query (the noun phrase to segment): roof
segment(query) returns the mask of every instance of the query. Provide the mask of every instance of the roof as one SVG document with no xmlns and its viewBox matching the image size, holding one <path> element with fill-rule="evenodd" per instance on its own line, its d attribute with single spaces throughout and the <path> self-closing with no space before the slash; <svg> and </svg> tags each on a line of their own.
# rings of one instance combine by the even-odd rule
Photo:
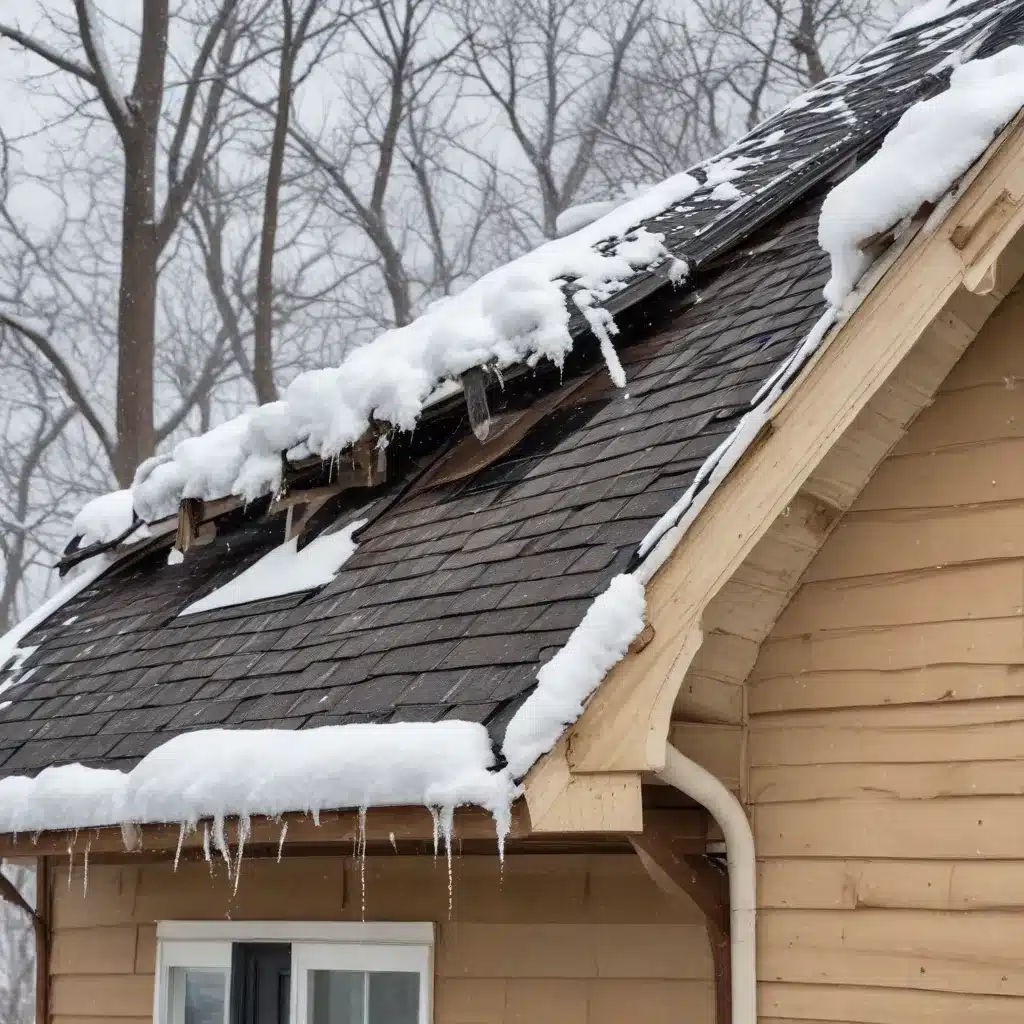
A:
<svg viewBox="0 0 1024 1024">
<path fill-rule="evenodd" d="M 0 775 L 28 774 L 53 765 L 73 763 L 125 769 L 176 734 L 209 727 L 303 729 L 327 724 L 459 720 L 484 723 L 495 743 L 536 685 L 538 669 L 561 649 L 611 579 L 636 564 L 639 543 L 693 482 L 698 470 L 734 429 L 771 376 L 796 351 L 827 308 L 821 294 L 831 266 L 817 243 L 818 214 L 827 189 L 872 151 L 901 113 L 924 93 L 942 88 L 942 58 L 970 43 L 973 57 L 995 52 L 1024 34 L 1024 3 L 959 3 L 953 15 L 897 34 L 846 72 L 824 83 L 693 175 L 700 181 L 731 172 L 743 198 L 711 198 L 707 188 L 644 223 L 690 271 L 683 286 L 670 284 L 671 259 L 635 274 L 607 302 L 619 329 L 615 343 L 628 380 L 623 390 L 612 385 L 582 314 L 571 321 L 577 342 L 560 372 L 547 363 L 512 368 L 503 390 L 489 389 L 491 414 L 535 412 L 533 426 L 481 446 L 472 441 L 462 397 L 442 401 L 423 415 L 415 431 L 395 440 L 386 482 L 345 492 L 323 507 L 312 529 L 367 518 L 355 551 L 331 582 L 318 590 L 182 616 L 182 610 L 281 544 L 285 513 L 267 517 L 268 498 L 223 513 L 212 543 L 191 548 L 180 565 L 166 564 L 171 537 L 141 545 L 27 635 L 0 716 Z"/>
</svg>

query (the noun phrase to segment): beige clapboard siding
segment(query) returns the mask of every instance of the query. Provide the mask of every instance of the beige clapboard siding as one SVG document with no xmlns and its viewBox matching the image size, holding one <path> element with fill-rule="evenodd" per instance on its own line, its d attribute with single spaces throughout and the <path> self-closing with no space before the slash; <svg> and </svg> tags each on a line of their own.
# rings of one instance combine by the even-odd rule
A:
<svg viewBox="0 0 1024 1024">
<path fill-rule="evenodd" d="M 1021 1002 L 1016 997 L 973 995 L 933 992 L 922 990 L 764 982 L 759 987 L 759 1020 L 764 1024 L 786 1020 L 799 1021 L 804 1024 L 910 1024 L 925 1021 L 932 1024 L 1020 1024 Z"/>
<path fill-rule="evenodd" d="M 816 801 L 828 799 L 868 799 L 881 796 L 898 799 L 931 800 L 942 797 L 1015 796 L 1024 792 L 1024 759 L 982 762 L 943 762 L 923 764 L 893 764 L 815 765 L 811 772 L 804 766 L 756 767 L 750 770 L 748 797 L 759 804 Z"/>
<path fill-rule="evenodd" d="M 759 865 L 759 886 L 762 906 L 769 909 L 834 910 L 884 909 L 979 910 L 1019 910 L 1024 908 L 1024 860 L 992 861 L 926 861 L 910 859 L 881 860 L 821 859 L 764 859 Z"/>
<path fill-rule="evenodd" d="M 747 795 L 759 854 L 761 1017 L 766 1023 L 895 1024 L 926 1019 L 931 1024 L 1005 1024 L 1024 1020 L 1024 794 L 1024 527 L 1024 299 L 1009 298 L 946 380 L 937 397 L 881 466 L 815 558 L 761 650 L 748 680 Z"/>
<path fill-rule="evenodd" d="M 991 560 L 1024 557 L 1024 537 L 1019 528 L 1024 511 L 1024 502 L 1012 501 L 974 505 L 968 504 L 940 509 L 896 509 L 847 514 L 811 564 L 804 577 L 805 582 L 879 575 Z"/>
<path fill-rule="evenodd" d="M 852 985 L 957 992 L 984 995 L 1024 995 L 1024 978 L 1016 945 L 1019 940 L 1019 913 L 977 912 L 958 913 L 915 910 L 863 910 L 843 915 L 825 911 L 764 911 L 761 918 L 758 957 L 759 976 L 764 980 L 813 984 Z M 878 935 L 883 931 L 887 937 L 884 948 L 879 948 Z"/>
<path fill-rule="evenodd" d="M 950 703 L 1008 697 L 1024 697 L 1024 674 L 1017 665 L 931 665 L 899 670 L 879 670 L 871 669 L 828 672 L 808 672 L 765 679 L 750 680 L 748 696 L 749 713 L 753 715 L 802 710 L 835 709 L 910 704 Z"/>
<path fill-rule="evenodd" d="M 702 916 L 695 907 L 669 900 L 652 884 L 635 857 L 622 855 L 510 856 L 502 867 L 494 856 L 453 857 L 450 914 L 447 860 L 443 857 L 370 857 L 363 863 L 344 857 L 245 859 L 236 894 L 221 863 L 182 862 L 176 874 L 170 862 L 90 865 L 87 888 L 81 865 L 54 892 L 54 930 L 51 969 L 55 1020 L 148 1018 L 152 1002 L 156 919 L 176 919 L 359 920 L 365 910 L 367 920 L 431 920 L 438 926 L 435 974 L 437 1024 L 566 1024 L 617 1024 L 629 1018 L 628 1006 L 654 1024 L 678 1021 L 681 1012 L 695 1024 L 710 1024 L 714 1015 L 711 958 Z"/>
<path fill-rule="evenodd" d="M 966 565 L 953 564 L 885 575 L 804 584 L 779 618 L 772 633 L 772 641 L 804 635 L 810 630 L 823 631 L 889 627 L 963 620 L 1002 618 L 1018 615 L 1024 600 L 1024 558 Z"/>
</svg>

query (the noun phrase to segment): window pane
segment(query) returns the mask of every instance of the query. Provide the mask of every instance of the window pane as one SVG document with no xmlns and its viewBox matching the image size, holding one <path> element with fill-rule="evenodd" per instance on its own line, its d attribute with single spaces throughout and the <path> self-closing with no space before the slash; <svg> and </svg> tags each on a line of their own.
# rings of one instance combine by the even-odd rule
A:
<svg viewBox="0 0 1024 1024">
<path fill-rule="evenodd" d="M 217 970 L 193 968 L 173 968 L 171 972 L 172 1010 L 172 1021 L 176 1024 L 224 1024 L 226 1017 L 226 972 Z"/>
<path fill-rule="evenodd" d="M 373 972 L 369 977 L 368 1024 L 417 1024 L 420 980 L 418 974 L 403 972 Z"/>
<path fill-rule="evenodd" d="M 309 1014 L 309 1024 L 366 1024 L 364 1016 L 366 975 L 362 972 L 317 970 L 310 972 L 310 1003 L 313 1011 Z"/>
</svg>

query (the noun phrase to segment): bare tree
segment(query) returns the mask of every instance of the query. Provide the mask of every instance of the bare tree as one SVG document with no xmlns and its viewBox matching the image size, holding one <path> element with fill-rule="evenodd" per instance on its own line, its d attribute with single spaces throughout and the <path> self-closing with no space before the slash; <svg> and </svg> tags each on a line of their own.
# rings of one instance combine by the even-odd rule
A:
<svg viewBox="0 0 1024 1024">
<path fill-rule="evenodd" d="M 26 33 L 16 27 L 0 24 L 0 38 L 6 38 L 86 86 L 92 101 L 98 101 L 121 147 L 123 183 L 117 325 L 115 433 L 100 435 L 118 481 L 129 483 L 137 463 L 154 452 L 157 439 L 154 424 L 154 378 L 159 260 L 177 228 L 207 155 L 208 146 L 218 119 L 238 37 L 236 18 L 237 0 L 219 0 L 208 12 L 177 114 L 171 125 L 166 159 L 166 180 L 158 183 L 158 159 L 167 85 L 169 0 L 148 0 L 143 5 L 132 86 L 124 93 L 107 53 L 103 29 L 91 0 L 74 0 L 75 30 L 63 26 L 57 44 Z M 59 344 L 35 331 L 26 329 L 23 319 L 7 314 L 3 322 L 21 333 L 69 384 L 69 396 L 99 431 L 101 418 L 86 411 L 88 403 L 79 387 L 73 387 L 59 356 Z M 73 34 L 78 53 L 66 53 Z M 158 210 L 157 196 L 161 183 L 165 194 Z"/>
<path fill-rule="evenodd" d="M 468 41 L 464 73 L 479 86 L 480 95 L 498 107 L 532 173 L 527 188 L 538 195 L 541 207 L 538 226 L 544 236 L 555 237 L 557 217 L 580 200 L 593 168 L 598 145 L 616 112 L 631 57 L 652 15 L 654 0 L 479 0 L 460 0 L 459 13 Z"/>
<path fill-rule="evenodd" d="M 281 39 L 279 49 L 276 93 L 272 101 L 262 106 L 273 110 L 273 128 L 268 159 L 258 266 L 256 276 L 256 303 L 254 325 L 252 376 L 258 401 L 268 402 L 276 399 L 272 329 L 274 294 L 273 268 L 286 145 L 295 91 L 320 59 L 343 21 L 339 12 L 329 10 L 327 23 L 318 28 L 314 27 L 314 16 L 327 7 L 322 0 L 308 0 L 299 8 L 290 0 L 279 0 Z M 310 42 L 318 43 L 303 69 L 299 65 L 302 50 Z"/>
</svg>

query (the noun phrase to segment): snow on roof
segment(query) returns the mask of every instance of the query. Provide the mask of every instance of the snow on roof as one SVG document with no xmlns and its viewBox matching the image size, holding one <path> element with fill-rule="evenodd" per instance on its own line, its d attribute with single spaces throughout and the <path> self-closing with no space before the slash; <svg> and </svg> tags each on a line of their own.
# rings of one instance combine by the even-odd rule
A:
<svg viewBox="0 0 1024 1024">
<path fill-rule="evenodd" d="M 997 132 L 1024 106 L 1024 46 L 1010 46 L 990 57 L 971 61 L 953 70 L 948 90 L 909 107 L 876 154 L 831 191 L 824 203 L 820 219 L 819 242 L 832 258 L 832 275 L 824 294 L 832 305 L 839 306 L 871 261 L 871 254 L 860 249 L 863 241 L 913 215 L 924 202 L 936 202 L 985 151 Z"/>
<path fill-rule="evenodd" d="M 661 566 L 708 500 L 768 421 L 775 402 L 835 326 L 849 317 L 861 297 L 852 292 L 869 265 L 873 256 L 859 247 L 867 239 L 914 215 L 925 202 L 935 202 L 948 193 L 965 171 L 982 155 L 998 131 L 1024 106 L 1024 46 L 1009 46 L 990 57 L 967 62 L 953 72 L 948 90 L 910 106 L 873 156 L 830 191 L 823 204 L 819 222 L 819 242 L 832 258 L 832 275 L 823 292 L 830 306 L 800 347 L 754 397 L 750 411 L 703 464 L 689 488 L 646 535 L 638 551 L 645 561 L 638 571 L 646 581 Z"/>
<path fill-rule="evenodd" d="M 84 505 L 75 517 L 72 524 L 72 535 L 80 538 L 79 545 L 85 547 L 99 543 L 104 544 L 112 542 L 123 535 L 132 524 L 134 515 L 131 489 L 122 489 L 105 494 L 91 500 Z"/>
<path fill-rule="evenodd" d="M 83 566 L 63 587 L 5 634 L 0 637 L 0 669 L 8 668 L 12 658 L 22 650 L 19 646 L 23 639 L 64 605 L 98 578 L 109 566 L 114 559 L 104 555 L 93 559 L 87 566 Z"/>
<path fill-rule="evenodd" d="M 511 822 L 511 804 L 519 793 L 516 781 L 555 743 L 565 727 L 577 719 L 586 700 L 644 626 L 644 589 L 635 577 L 620 574 L 593 603 L 565 646 L 541 670 L 538 686 L 510 722 L 502 750 L 507 765 L 498 771 L 489 733 L 483 724 L 455 721 L 328 726 L 305 730 L 201 730 L 174 737 L 150 753 L 130 772 L 73 765 L 47 768 L 34 777 L 12 776 L 0 780 L 0 833 L 80 828 L 126 823 L 181 822 L 184 828 L 206 817 L 215 819 L 215 835 L 223 835 L 224 816 L 251 816 L 354 807 L 422 805 L 439 811 L 448 836 L 455 807 L 470 804 L 488 809 L 494 815 L 499 845 L 503 843 Z"/>
<path fill-rule="evenodd" d="M 328 584 L 357 548 L 352 536 L 366 521 L 361 518 L 334 532 L 320 535 L 298 551 L 299 536 L 294 537 L 269 551 L 252 565 L 220 587 L 184 608 L 180 614 L 187 615 L 314 589 Z"/>
<path fill-rule="evenodd" d="M 423 806 L 442 809 L 448 823 L 456 806 L 469 803 L 492 811 L 501 841 L 508 832 L 516 786 L 508 772 L 493 771 L 495 758 L 486 728 L 476 723 L 450 721 L 434 723 L 354 724 L 304 730 L 203 730 L 176 736 L 152 752 L 130 772 L 71 765 L 46 769 L 34 778 L 10 777 L 0 781 L 0 832 L 28 832 L 132 823 L 180 822 L 186 827 L 208 817 L 217 822 L 213 835 L 223 835 L 223 821 L 226 816 L 277 815 L 288 812 L 371 806 Z"/>
<path fill-rule="evenodd" d="M 974 4 L 977 0 L 922 0 L 903 15 L 892 29 L 889 35 L 893 35 L 922 28 L 936 21 L 946 18 L 960 10 Z"/>
<path fill-rule="evenodd" d="M 203 730 L 173 738 L 126 773 L 75 766 L 47 769 L 35 778 L 0 779 L 0 831 L 83 827 L 129 821 L 196 821 L 199 817 L 280 813 L 285 811 L 420 803 L 441 808 L 448 823 L 456 805 L 471 803 L 491 809 L 503 836 L 516 783 L 578 717 L 585 703 L 643 626 L 644 585 L 664 562 L 708 498 L 756 436 L 778 397 L 837 322 L 850 314 L 849 292 L 865 267 L 851 247 L 947 191 L 1024 101 L 1024 50 L 1013 47 L 956 69 L 947 93 L 909 109 L 878 152 L 825 202 L 820 234 L 834 261 L 828 309 L 802 344 L 754 399 L 750 411 L 699 471 L 693 486 L 647 536 L 641 549 L 646 558 L 632 575 L 618 575 L 592 605 L 564 647 L 540 670 L 535 688 L 508 725 L 502 752 L 507 765 L 498 771 L 486 728 L 467 722 L 332 726 L 300 732 Z M 244 415 L 140 468 L 133 493 L 136 509 L 147 518 L 174 508 L 180 496 L 219 497 L 231 490 L 246 498 L 276 485 L 281 451 L 303 441 L 319 453 L 333 453 L 361 436 L 371 417 L 408 430 L 439 380 L 481 363 L 563 357 L 571 344 L 562 283 L 572 279 L 590 296 L 580 308 L 619 289 L 642 259 L 649 261 L 662 254 L 661 240 L 647 231 L 621 242 L 635 224 L 702 187 L 690 175 L 679 175 L 582 230 L 495 272 L 401 331 L 393 331 L 351 354 L 339 368 L 302 375 L 281 401 Z M 9 658 L 21 637 L 103 570 L 97 566 L 78 577 L 0 645 Z M 720 168 L 711 188 L 734 176 L 735 166 Z M 621 240 L 602 253 L 594 247 L 610 236 Z"/>
</svg>

